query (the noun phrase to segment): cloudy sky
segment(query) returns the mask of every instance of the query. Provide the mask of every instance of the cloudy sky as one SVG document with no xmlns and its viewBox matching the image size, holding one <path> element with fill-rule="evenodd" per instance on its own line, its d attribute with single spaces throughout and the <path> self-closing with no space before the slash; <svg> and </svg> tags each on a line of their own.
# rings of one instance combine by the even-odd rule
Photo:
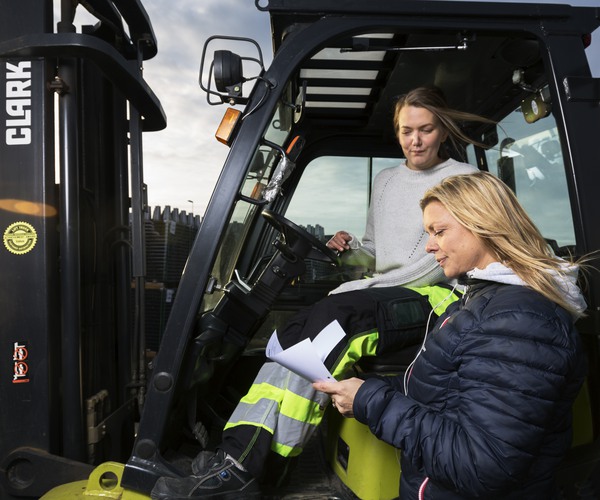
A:
<svg viewBox="0 0 600 500">
<path fill-rule="evenodd" d="M 198 85 L 199 69 L 203 45 L 207 38 L 216 34 L 254 38 L 261 46 L 266 64 L 271 62 L 270 22 L 268 13 L 257 11 L 252 0 L 142 0 L 152 22 L 158 43 L 158 55 L 145 63 L 144 77 L 160 99 L 167 116 L 167 128 L 162 131 L 144 134 L 144 174 L 148 189 L 149 206 L 169 206 L 190 212 L 192 207 L 195 214 L 203 214 L 229 149 L 215 139 L 215 134 L 227 105 L 212 106 L 207 103 L 206 95 Z"/>
<path fill-rule="evenodd" d="M 253 38 L 261 45 L 266 65 L 271 61 L 270 25 L 268 13 L 257 11 L 253 0 L 142 0 L 151 19 L 158 42 L 158 55 L 145 63 L 144 77 L 160 99 L 167 116 L 167 128 L 162 131 L 146 133 L 144 137 L 144 172 L 150 206 L 169 206 L 197 214 L 203 214 L 229 149 L 213 137 L 227 106 L 212 106 L 207 103 L 205 94 L 198 85 L 199 66 L 204 42 L 208 37 L 218 34 Z M 600 76 L 600 30 L 597 30 L 588 54 L 594 76 Z M 572 0 L 572 5 L 600 6 L 600 0 Z M 566 3 L 566 1 L 548 1 L 552 3 Z"/>
</svg>

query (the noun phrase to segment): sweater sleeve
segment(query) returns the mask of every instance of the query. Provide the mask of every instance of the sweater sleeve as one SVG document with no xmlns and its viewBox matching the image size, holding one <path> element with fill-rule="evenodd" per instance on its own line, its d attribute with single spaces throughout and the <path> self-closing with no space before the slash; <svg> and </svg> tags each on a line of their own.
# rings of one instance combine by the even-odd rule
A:
<svg viewBox="0 0 600 500">
<path fill-rule="evenodd" d="M 456 372 L 458 376 L 449 380 L 432 378 L 420 380 L 430 390 L 455 393 L 440 407 L 420 403 L 397 391 L 389 384 L 377 379 L 367 379 L 356 394 L 353 408 L 356 419 L 368 425 L 375 436 L 403 450 L 403 455 L 432 480 L 466 496 L 477 496 L 492 492 L 498 494 L 516 487 L 527 475 L 535 458 L 541 453 L 542 444 L 552 430 L 548 428 L 550 421 L 556 423 L 557 415 L 563 415 L 559 420 L 564 429 L 556 434 L 559 439 L 565 440 L 564 426 L 568 425 L 571 405 L 582 379 L 573 380 L 572 370 L 582 359 L 575 359 L 573 346 L 528 341 L 518 337 L 518 330 L 524 324 L 535 329 L 548 330 L 548 338 L 561 336 L 566 339 L 564 330 L 559 331 L 547 320 L 532 316 L 521 319 L 516 327 L 514 316 L 502 315 L 488 321 L 486 325 L 469 335 L 451 353 L 457 361 Z M 429 351 L 436 351 L 428 345 L 420 361 L 424 366 L 436 361 Z M 568 448 L 569 443 L 561 442 L 558 446 Z M 452 405 L 452 412 L 446 405 Z"/>
<path fill-rule="evenodd" d="M 375 260 L 376 256 L 376 246 L 374 230 L 375 220 L 375 213 L 374 215 L 375 208 L 372 203 L 370 204 L 367 215 L 367 220 L 366 224 L 365 233 L 362 239 L 362 248 L 374 258 Z"/>
</svg>

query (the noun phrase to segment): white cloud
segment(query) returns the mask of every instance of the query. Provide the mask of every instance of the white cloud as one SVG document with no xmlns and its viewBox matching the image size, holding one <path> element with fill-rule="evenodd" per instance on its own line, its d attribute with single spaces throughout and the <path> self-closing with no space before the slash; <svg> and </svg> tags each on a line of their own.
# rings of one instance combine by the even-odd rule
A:
<svg viewBox="0 0 600 500">
<path fill-rule="evenodd" d="M 268 14 L 257 10 L 252 1 L 240 2 L 236 0 L 185 1 L 147 0 L 144 4 L 153 25 L 159 49 L 156 57 L 145 62 L 144 77 L 159 98 L 167 116 L 167 128 L 162 131 L 146 133 L 144 137 L 144 175 L 148 188 L 148 201 L 151 206 L 169 206 L 189 211 L 191 206 L 188 200 L 193 200 L 195 214 L 203 214 L 229 149 L 215 139 L 215 133 L 226 107 L 208 105 L 205 94 L 198 85 L 199 68 L 203 46 L 207 38 L 216 34 L 264 39 L 268 38 L 270 33 Z"/>
</svg>

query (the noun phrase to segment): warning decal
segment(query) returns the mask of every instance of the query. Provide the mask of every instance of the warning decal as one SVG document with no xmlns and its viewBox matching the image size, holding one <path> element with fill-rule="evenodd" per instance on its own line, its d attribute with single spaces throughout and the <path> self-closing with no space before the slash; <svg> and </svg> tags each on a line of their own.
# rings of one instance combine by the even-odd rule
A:
<svg viewBox="0 0 600 500">
<path fill-rule="evenodd" d="M 28 362 L 29 355 L 27 345 L 25 342 L 14 342 L 13 360 L 14 366 L 13 383 L 26 383 L 30 381 L 28 374 L 29 367 Z"/>
</svg>

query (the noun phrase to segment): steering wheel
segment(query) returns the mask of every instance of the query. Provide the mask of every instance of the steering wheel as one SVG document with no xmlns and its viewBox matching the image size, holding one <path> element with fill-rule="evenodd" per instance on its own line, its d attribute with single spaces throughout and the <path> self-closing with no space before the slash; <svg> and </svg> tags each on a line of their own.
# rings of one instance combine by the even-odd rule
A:
<svg viewBox="0 0 600 500">
<path fill-rule="evenodd" d="M 341 260 L 337 253 L 331 249 L 324 243 L 288 219 L 277 213 L 267 209 L 263 209 L 262 214 L 266 221 L 281 233 L 284 239 L 285 246 L 295 256 L 301 258 L 308 258 L 331 263 L 337 266 L 340 265 Z"/>
</svg>

